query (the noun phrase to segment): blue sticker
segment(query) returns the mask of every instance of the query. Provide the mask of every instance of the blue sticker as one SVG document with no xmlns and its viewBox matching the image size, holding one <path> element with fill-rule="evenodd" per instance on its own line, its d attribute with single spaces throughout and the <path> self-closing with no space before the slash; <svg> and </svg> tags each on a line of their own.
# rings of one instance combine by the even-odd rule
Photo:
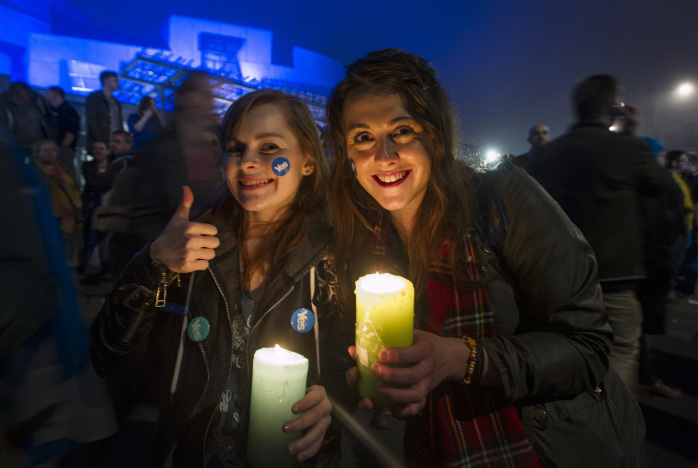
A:
<svg viewBox="0 0 698 468">
<path fill-rule="evenodd" d="M 283 157 L 277 157 L 272 163 L 272 169 L 275 175 L 282 176 L 286 174 L 290 169 L 290 164 L 289 160 Z"/>
<path fill-rule="evenodd" d="M 305 308 L 300 308 L 295 311 L 292 316 L 291 323 L 294 330 L 299 333 L 306 333 L 313 329 L 315 322 L 315 316 L 312 311 Z"/>
<path fill-rule="evenodd" d="M 355 176 L 357 175 L 356 167 L 354 162 L 352 158 L 349 158 L 348 160 L 350 164 L 352 171 Z"/>
<path fill-rule="evenodd" d="M 210 330 L 210 326 L 208 320 L 203 317 L 195 317 L 190 323 L 187 330 L 188 336 L 191 340 L 198 343 L 204 340 L 208 335 Z"/>
</svg>

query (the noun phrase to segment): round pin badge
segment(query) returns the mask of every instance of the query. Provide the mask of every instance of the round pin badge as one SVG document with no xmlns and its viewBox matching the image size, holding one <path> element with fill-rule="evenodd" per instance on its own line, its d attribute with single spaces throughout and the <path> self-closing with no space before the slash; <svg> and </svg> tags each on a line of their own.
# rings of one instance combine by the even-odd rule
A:
<svg viewBox="0 0 698 468">
<path fill-rule="evenodd" d="M 295 311 L 292 316 L 291 320 L 291 324 L 294 330 L 299 333 L 306 333 L 313 329 L 315 322 L 315 316 L 313 312 L 308 309 L 304 308 L 300 308 Z"/>
<path fill-rule="evenodd" d="M 272 163 L 272 169 L 275 175 L 280 176 L 284 176 L 290 169 L 290 164 L 289 160 L 283 157 L 279 157 L 274 159 Z"/>
<path fill-rule="evenodd" d="M 357 175 L 356 167 L 354 162 L 352 158 L 349 158 L 348 160 L 350 164 L 352 171 L 355 176 Z"/>
<path fill-rule="evenodd" d="M 210 329 L 210 325 L 207 319 L 203 317 L 196 317 L 189 323 L 187 333 L 189 338 L 193 341 L 198 343 L 204 340 L 208 336 Z"/>
</svg>

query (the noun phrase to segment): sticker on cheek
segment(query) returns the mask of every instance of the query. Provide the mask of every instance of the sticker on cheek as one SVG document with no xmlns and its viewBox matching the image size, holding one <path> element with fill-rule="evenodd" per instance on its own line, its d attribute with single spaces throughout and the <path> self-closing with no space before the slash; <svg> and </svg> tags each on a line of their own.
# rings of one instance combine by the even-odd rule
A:
<svg viewBox="0 0 698 468">
<path fill-rule="evenodd" d="M 290 169 L 290 164 L 289 160 L 283 157 L 277 157 L 272 163 L 272 169 L 275 175 L 280 176 L 284 176 Z"/>
<path fill-rule="evenodd" d="M 354 162 L 352 158 L 349 158 L 348 160 L 351 167 L 352 171 L 355 176 L 357 175 L 356 167 Z"/>
</svg>

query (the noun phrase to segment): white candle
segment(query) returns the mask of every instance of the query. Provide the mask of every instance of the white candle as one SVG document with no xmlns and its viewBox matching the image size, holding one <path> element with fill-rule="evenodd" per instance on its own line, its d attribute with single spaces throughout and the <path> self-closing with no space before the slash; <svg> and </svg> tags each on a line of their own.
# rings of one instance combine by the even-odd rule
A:
<svg viewBox="0 0 698 468">
<path fill-rule="evenodd" d="M 378 360 L 378 354 L 382 348 L 411 346 L 413 342 L 414 302 L 414 289 L 412 283 L 405 278 L 388 274 L 380 274 L 376 273 L 362 277 L 356 282 L 356 338 L 357 364 L 360 374 L 360 379 L 358 389 L 361 396 L 370 398 L 377 406 L 390 407 L 392 403 L 376 390 L 376 386 L 381 380 L 370 371 L 372 364 Z"/>
<path fill-rule="evenodd" d="M 308 360 L 301 355 L 284 349 L 278 346 L 274 348 L 261 348 L 254 353 L 253 365 L 250 416 L 248 436 L 248 461 L 254 468 L 294 466 L 297 462 L 296 458 L 288 453 L 288 444 L 302 436 L 300 432 L 287 434 L 282 431 L 283 423 L 297 417 L 292 412 L 291 407 L 305 395 L 308 366 Z"/>
</svg>

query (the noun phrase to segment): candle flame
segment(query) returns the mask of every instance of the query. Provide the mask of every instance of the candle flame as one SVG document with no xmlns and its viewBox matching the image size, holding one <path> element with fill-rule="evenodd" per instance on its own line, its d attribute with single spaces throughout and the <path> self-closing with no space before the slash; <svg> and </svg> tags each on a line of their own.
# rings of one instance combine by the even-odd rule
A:
<svg viewBox="0 0 698 468">
<path fill-rule="evenodd" d="M 279 365 L 296 365 L 308 361 L 305 357 L 297 353 L 284 349 L 277 344 L 272 348 L 264 348 L 258 349 L 255 353 L 255 359 L 259 359 L 268 364 Z"/>
<path fill-rule="evenodd" d="M 359 279 L 357 283 L 357 288 L 369 293 L 376 294 L 391 294 L 399 292 L 405 289 L 407 286 L 408 281 L 404 278 L 386 273 L 382 274 L 377 273 L 368 275 L 367 275 Z"/>
</svg>

